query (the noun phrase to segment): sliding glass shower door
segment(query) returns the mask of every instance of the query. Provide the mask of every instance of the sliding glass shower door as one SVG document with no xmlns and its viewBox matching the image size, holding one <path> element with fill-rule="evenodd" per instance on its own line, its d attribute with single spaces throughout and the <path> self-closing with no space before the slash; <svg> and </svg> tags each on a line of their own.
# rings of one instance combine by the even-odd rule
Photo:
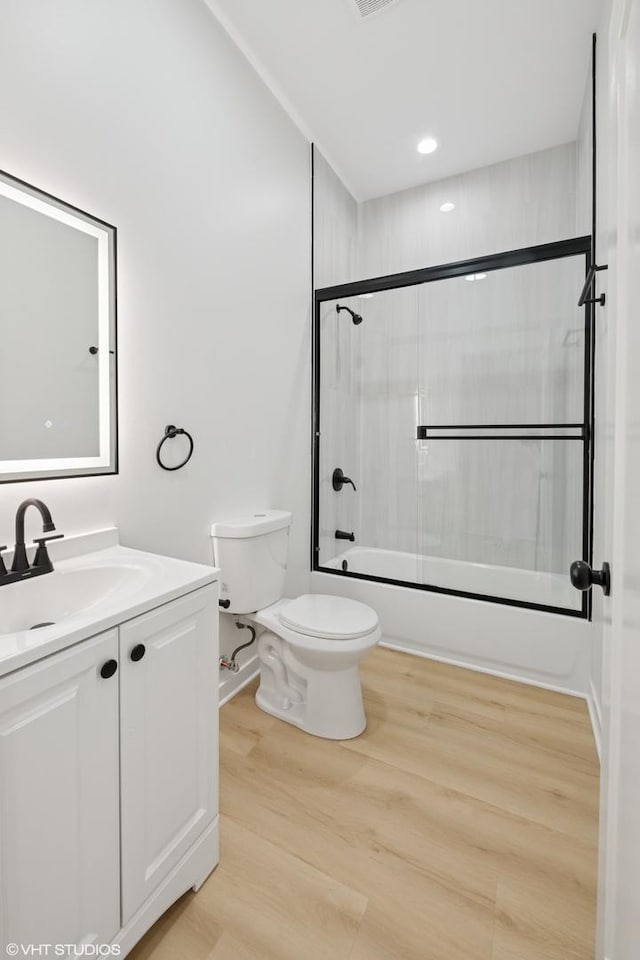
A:
<svg viewBox="0 0 640 960">
<path fill-rule="evenodd" d="M 581 615 L 589 613 L 585 601 L 570 585 L 568 569 L 572 560 L 590 555 L 590 429 L 592 398 L 592 342 L 590 309 L 576 307 L 588 264 L 588 241 L 578 240 L 322 291 L 316 294 L 316 427 L 314 568 L 322 570 Z M 356 486 L 333 483 L 336 467 Z"/>
</svg>

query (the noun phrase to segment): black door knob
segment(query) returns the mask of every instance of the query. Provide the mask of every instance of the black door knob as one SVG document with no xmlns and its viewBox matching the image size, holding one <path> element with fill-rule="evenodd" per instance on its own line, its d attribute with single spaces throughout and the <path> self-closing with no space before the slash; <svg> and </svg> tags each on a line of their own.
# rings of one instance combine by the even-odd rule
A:
<svg viewBox="0 0 640 960">
<path fill-rule="evenodd" d="M 130 653 L 130 659 L 134 662 L 138 662 L 145 656 L 146 648 L 144 644 L 136 644 L 132 649 Z"/>
<path fill-rule="evenodd" d="M 100 676 L 105 679 L 109 679 L 116 673 L 118 666 L 117 661 L 113 659 L 109 659 L 104 663 L 100 669 Z"/>
<path fill-rule="evenodd" d="M 572 563 L 570 569 L 570 577 L 572 585 L 577 589 L 581 591 L 589 590 L 594 584 L 602 587 L 604 595 L 609 597 L 611 584 L 610 567 L 608 563 L 604 562 L 601 570 L 592 570 L 591 566 L 585 561 L 581 560 Z"/>
</svg>

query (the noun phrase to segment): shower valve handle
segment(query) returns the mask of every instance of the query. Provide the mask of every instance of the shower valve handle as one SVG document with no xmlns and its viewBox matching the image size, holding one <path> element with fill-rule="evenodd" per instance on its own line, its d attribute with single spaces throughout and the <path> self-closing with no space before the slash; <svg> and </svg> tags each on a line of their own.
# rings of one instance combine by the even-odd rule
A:
<svg viewBox="0 0 640 960">
<path fill-rule="evenodd" d="M 601 570 L 593 570 L 587 562 L 582 560 L 572 562 L 570 569 L 570 577 L 572 585 L 577 589 L 581 591 L 587 591 L 594 585 L 602 586 L 604 596 L 609 596 L 611 585 L 610 567 L 608 563 L 604 562 Z"/>
<path fill-rule="evenodd" d="M 349 477 L 345 476 L 343 471 L 339 466 L 333 471 L 332 478 L 332 485 L 334 490 L 338 492 L 342 490 L 342 487 L 346 484 L 350 484 L 353 488 L 354 491 L 356 491 L 355 483 Z"/>
</svg>

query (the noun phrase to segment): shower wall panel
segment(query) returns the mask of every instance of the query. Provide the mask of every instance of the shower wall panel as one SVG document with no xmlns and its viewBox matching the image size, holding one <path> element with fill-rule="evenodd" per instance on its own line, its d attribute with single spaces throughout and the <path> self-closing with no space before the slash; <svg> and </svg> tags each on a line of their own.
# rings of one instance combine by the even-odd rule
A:
<svg viewBox="0 0 640 960">
<path fill-rule="evenodd" d="M 569 561 L 582 555 L 582 444 L 578 441 L 415 441 L 417 424 L 581 423 L 584 417 L 584 315 L 574 307 L 585 275 L 583 256 L 490 272 L 481 279 L 450 279 L 321 303 L 322 370 L 319 403 L 321 432 L 318 486 L 318 532 L 316 562 L 326 564 L 345 547 L 335 530 L 354 532 L 356 544 L 416 556 L 414 582 L 426 583 L 421 556 L 565 576 Z M 555 241 L 576 236 L 576 159 L 579 152 L 575 142 L 358 205 L 317 150 L 315 156 L 315 289 Z M 340 466 L 358 487 L 334 491 L 330 476 Z M 346 312 L 336 313 L 338 302 L 364 316 L 364 323 L 355 326 Z M 448 199 L 457 204 L 452 214 L 442 214 L 438 207 Z M 566 604 L 573 609 L 581 607 L 577 593 Z"/>
<path fill-rule="evenodd" d="M 505 431 L 475 429 L 484 424 L 581 424 L 584 416 L 584 313 L 575 302 L 584 277 L 584 255 L 488 272 L 472 280 L 464 276 L 378 292 L 366 300 L 342 299 L 365 318 L 357 326 L 330 301 L 321 304 L 321 478 L 329 476 L 331 452 L 339 448 L 340 463 L 358 483 L 357 497 L 346 487 L 339 495 L 331 490 L 321 505 L 321 563 L 342 547 L 323 521 L 322 506 L 342 529 L 355 530 L 357 543 L 384 550 L 565 575 L 572 560 L 582 555 L 582 496 L 583 446 L 581 440 L 535 439 L 541 430 L 523 431 L 533 439 L 482 439 L 483 434 Z M 417 426 L 429 424 L 431 440 L 416 441 Z M 567 603 L 579 606 L 579 595 L 569 589 Z M 555 432 L 576 436 L 580 428 Z M 334 402 L 341 384 L 341 407 Z M 444 425 L 453 439 L 442 439 Z M 415 582 L 425 581 L 416 567 Z"/>
<path fill-rule="evenodd" d="M 322 519 L 319 537 L 322 558 L 335 554 L 335 529 L 353 530 L 357 521 L 356 514 L 357 502 L 350 487 L 345 487 L 339 498 L 331 486 L 331 476 L 335 467 L 341 466 L 347 475 L 356 475 L 359 455 L 359 385 L 357 359 L 353 354 L 351 332 L 354 328 L 344 313 L 339 320 L 334 305 L 330 316 L 326 316 L 324 348 L 329 359 L 326 379 L 323 384 L 321 418 L 323 424 L 340 424 L 340 430 L 327 430 L 319 484 L 319 515 Z M 357 277 L 358 204 L 319 151 L 314 147 L 314 284 L 316 288 L 330 284 L 349 282 Z"/>
<path fill-rule="evenodd" d="M 370 278 L 570 238 L 576 235 L 576 143 L 555 147 L 362 203 L 359 208 L 359 278 Z M 439 209 L 443 202 L 455 202 L 455 211 L 442 214 Z"/>
</svg>

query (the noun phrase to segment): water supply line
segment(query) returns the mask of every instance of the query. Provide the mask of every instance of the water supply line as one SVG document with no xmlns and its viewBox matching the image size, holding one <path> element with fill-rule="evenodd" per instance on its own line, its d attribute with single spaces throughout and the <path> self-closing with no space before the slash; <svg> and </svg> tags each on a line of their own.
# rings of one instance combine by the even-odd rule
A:
<svg viewBox="0 0 640 960">
<path fill-rule="evenodd" d="M 235 673 L 239 671 L 239 666 L 236 661 L 236 657 L 239 652 L 254 643 L 256 638 L 256 632 L 253 626 L 241 622 L 236 619 L 235 626 L 239 629 L 249 629 L 252 635 L 249 641 L 238 646 L 232 653 L 230 658 L 222 657 L 219 658 L 219 667 L 222 669 L 228 669 Z"/>
</svg>

